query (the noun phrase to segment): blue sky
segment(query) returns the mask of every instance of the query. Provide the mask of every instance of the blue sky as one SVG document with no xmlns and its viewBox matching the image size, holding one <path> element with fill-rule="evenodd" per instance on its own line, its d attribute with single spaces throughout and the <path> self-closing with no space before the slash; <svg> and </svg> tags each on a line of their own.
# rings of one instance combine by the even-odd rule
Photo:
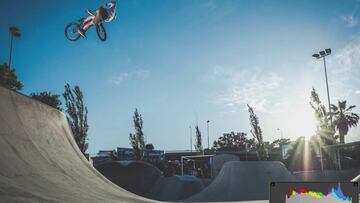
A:
<svg viewBox="0 0 360 203">
<path fill-rule="evenodd" d="M 24 85 L 23 93 L 46 91 L 61 94 L 66 83 L 80 86 L 84 93 L 89 112 L 89 152 L 94 153 L 101 149 L 111 149 L 129 146 L 128 136 L 133 130 L 132 118 L 134 109 L 138 108 L 144 119 L 144 131 L 149 142 L 159 149 L 189 149 L 189 125 L 194 126 L 197 120 L 204 135 L 206 134 L 206 120 L 210 120 L 210 143 L 224 132 L 241 131 L 249 133 L 250 128 L 245 104 L 253 105 L 259 117 L 265 139 L 270 141 L 281 137 L 277 128 L 281 128 L 284 136 L 293 139 L 299 136 L 311 136 L 315 130 L 315 120 L 309 104 L 310 89 L 313 85 L 320 94 L 322 101 L 326 103 L 326 89 L 322 63 L 310 56 L 315 52 L 331 46 L 333 54 L 328 57 L 329 80 L 332 103 L 339 99 L 347 99 L 349 103 L 358 105 L 356 112 L 360 112 L 360 50 L 358 1 L 351 0 L 325 1 L 282 1 L 182 0 L 118 0 L 117 19 L 105 25 L 109 39 L 104 43 L 98 39 L 93 28 L 89 30 L 87 39 L 71 42 L 64 37 L 64 28 L 66 24 L 86 15 L 85 8 L 95 9 L 105 1 L 96 0 L 86 1 L 66 0 L 62 1 L 46 0 L 1 0 L 0 5 L 0 63 L 8 62 L 9 42 L 8 26 L 17 25 L 24 35 L 14 42 L 13 66 Z M 360 140 L 360 128 L 350 129 L 346 141 Z"/>
</svg>

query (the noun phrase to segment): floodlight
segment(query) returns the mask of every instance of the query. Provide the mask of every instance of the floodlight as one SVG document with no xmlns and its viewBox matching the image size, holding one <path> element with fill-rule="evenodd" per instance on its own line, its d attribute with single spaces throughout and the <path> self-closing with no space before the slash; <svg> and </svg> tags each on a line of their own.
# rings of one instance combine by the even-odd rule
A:
<svg viewBox="0 0 360 203">
<path fill-rule="evenodd" d="M 318 54 L 313 54 L 312 56 L 316 58 L 319 58 L 321 56 Z"/>
<path fill-rule="evenodd" d="M 325 49 L 326 54 L 331 54 L 331 50 L 332 49 L 329 48 Z"/>
<path fill-rule="evenodd" d="M 11 26 L 9 29 L 12 35 L 12 36 L 16 37 L 20 37 L 21 35 L 20 30 L 16 27 L 15 26 Z"/>
<path fill-rule="evenodd" d="M 321 51 L 319 52 L 321 56 L 324 56 L 326 54 L 325 51 Z"/>
<path fill-rule="evenodd" d="M 19 30 L 17 27 L 13 26 L 12 26 L 8 29 L 12 32 L 18 32 Z"/>
</svg>

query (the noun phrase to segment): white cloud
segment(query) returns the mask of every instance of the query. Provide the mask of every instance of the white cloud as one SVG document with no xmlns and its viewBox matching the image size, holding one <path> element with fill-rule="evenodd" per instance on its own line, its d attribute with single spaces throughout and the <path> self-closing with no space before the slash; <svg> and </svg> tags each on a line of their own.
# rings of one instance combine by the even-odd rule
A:
<svg viewBox="0 0 360 203">
<path fill-rule="evenodd" d="M 360 90 L 356 90 L 355 93 L 356 94 L 360 94 Z"/>
<path fill-rule="evenodd" d="M 352 15 L 347 15 L 345 16 L 341 16 L 341 18 L 345 23 L 348 27 L 354 27 L 358 25 L 358 20 Z"/>
<path fill-rule="evenodd" d="M 219 104 L 232 109 L 236 109 L 241 111 L 246 109 L 246 103 L 253 107 L 260 112 L 266 112 L 269 105 L 273 105 L 271 99 L 280 86 L 283 80 L 277 73 L 271 72 L 268 73 L 257 71 L 244 70 L 236 71 L 233 69 L 221 66 L 214 66 L 213 71 L 213 79 L 220 81 L 226 81 L 226 90 L 222 93 L 218 93 L 215 99 L 215 103 Z"/>
<path fill-rule="evenodd" d="M 118 85 L 122 83 L 123 81 L 128 80 L 134 79 L 137 78 L 145 78 L 150 76 L 150 71 L 148 70 L 141 69 L 137 69 L 137 70 L 126 72 L 121 72 L 116 74 L 112 77 L 110 78 L 110 82 L 115 85 Z"/>
<path fill-rule="evenodd" d="M 285 107 L 290 105 L 290 102 L 288 101 L 282 101 L 274 103 L 274 106 L 277 107 Z"/>
<path fill-rule="evenodd" d="M 360 39 L 358 39 L 353 41 L 348 44 L 343 48 L 339 50 L 334 50 L 332 55 L 326 58 L 328 62 L 327 64 L 329 75 L 329 81 L 330 87 L 339 98 L 347 99 L 360 85 L 360 79 L 359 81 L 360 73 Z"/>
</svg>

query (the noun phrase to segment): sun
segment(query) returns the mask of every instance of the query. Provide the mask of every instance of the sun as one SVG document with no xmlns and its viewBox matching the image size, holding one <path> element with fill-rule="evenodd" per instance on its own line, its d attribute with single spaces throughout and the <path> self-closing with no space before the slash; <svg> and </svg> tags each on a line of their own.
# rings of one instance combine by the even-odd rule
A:
<svg viewBox="0 0 360 203">
<path fill-rule="evenodd" d="M 282 129 L 284 138 L 290 138 L 291 140 L 295 140 L 298 138 L 303 136 L 307 141 L 315 134 L 316 128 L 316 121 L 315 117 L 314 112 L 309 103 L 301 102 L 300 101 L 290 105 L 284 109 L 280 115 L 276 117 L 277 122 L 279 126 L 278 128 Z"/>
</svg>

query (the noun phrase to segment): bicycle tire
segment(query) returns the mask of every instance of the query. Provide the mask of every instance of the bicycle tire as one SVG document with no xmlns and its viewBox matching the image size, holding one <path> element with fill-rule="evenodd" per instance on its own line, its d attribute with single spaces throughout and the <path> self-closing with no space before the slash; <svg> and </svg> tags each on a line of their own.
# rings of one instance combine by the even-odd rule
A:
<svg viewBox="0 0 360 203">
<path fill-rule="evenodd" d="M 98 36 L 101 41 L 106 41 L 107 37 L 106 31 L 103 25 L 104 24 L 99 24 L 101 25 L 96 25 L 96 31 Z M 103 33 L 103 36 L 100 34 Z"/>
<path fill-rule="evenodd" d="M 80 33 L 77 32 L 78 29 L 80 29 L 80 25 L 78 23 L 72 22 L 67 25 L 66 26 L 64 32 L 65 30 L 65 35 L 67 39 L 71 41 L 75 41 L 79 39 L 81 37 Z M 70 31 L 74 34 L 76 35 L 74 37 L 70 36 L 68 32 Z M 74 26 L 75 26 L 77 30 L 71 30 L 69 29 L 74 29 L 73 25 Z M 75 34 L 76 33 L 78 34 Z"/>
</svg>

